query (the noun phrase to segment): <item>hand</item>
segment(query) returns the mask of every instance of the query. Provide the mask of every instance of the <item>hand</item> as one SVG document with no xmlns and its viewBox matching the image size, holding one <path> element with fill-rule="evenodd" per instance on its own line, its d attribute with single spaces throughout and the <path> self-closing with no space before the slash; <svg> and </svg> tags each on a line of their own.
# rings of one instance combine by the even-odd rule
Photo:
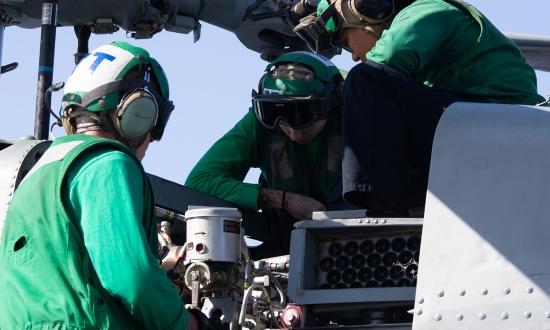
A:
<svg viewBox="0 0 550 330">
<path fill-rule="evenodd" d="M 316 200 L 307 196 L 287 191 L 285 194 L 283 190 L 276 190 L 265 188 L 261 188 L 258 199 L 258 204 L 260 208 L 265 209 L 285 210 L 293 217 L 300 220 L 312 218 L 312 212 L 327 210 L 323 204 Z M 283 199 L 283 194 L 284 196 L 284 202 Z"/>
<path fill-rule="evenodd" d="M 327 208 L 320 202 L 314 199 L 307 196 L 295 193 L 290 192 L 286 192 L 285 197 L 284 204 L 284 208 L 290 215 L 299 220 L 308 219 L 312 219 L 312 212 L 317 211 L 323 211 Z"/>
</svg>

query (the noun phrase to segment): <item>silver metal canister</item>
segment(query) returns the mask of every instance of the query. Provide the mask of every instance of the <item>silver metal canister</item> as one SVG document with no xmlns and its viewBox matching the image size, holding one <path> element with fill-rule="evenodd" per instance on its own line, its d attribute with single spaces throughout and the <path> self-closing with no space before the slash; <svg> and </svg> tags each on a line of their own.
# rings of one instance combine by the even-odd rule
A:
<svg viewBox="0 0 550 330">
<path fill-rule="evenodd" d="M 194 208 L 187 211 L 185 215 L 187 225 L 186 248 L 186 253 L 185 264 L 197 261 L 230 262 L 236 262 L 240 260 L 241 248 L 241 213 L 235 208 L 209 207 L 210 208 Z"/>
</svg>

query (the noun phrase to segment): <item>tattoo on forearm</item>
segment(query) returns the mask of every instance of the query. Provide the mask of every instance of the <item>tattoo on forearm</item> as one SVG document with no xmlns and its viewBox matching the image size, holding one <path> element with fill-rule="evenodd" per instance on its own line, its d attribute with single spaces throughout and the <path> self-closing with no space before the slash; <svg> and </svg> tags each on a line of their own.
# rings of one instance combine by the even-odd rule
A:
<svg viewBox="0 0 550 330">
<path fill-rule="evenodd" d="M 259 208 L 266 209 L 279 208 L 280 206 L 280 202 L 281 198 L 280 193 L 279 191 L 263 188 L 260 191 L 258 204 L 259 203 Z"/>
</svg>

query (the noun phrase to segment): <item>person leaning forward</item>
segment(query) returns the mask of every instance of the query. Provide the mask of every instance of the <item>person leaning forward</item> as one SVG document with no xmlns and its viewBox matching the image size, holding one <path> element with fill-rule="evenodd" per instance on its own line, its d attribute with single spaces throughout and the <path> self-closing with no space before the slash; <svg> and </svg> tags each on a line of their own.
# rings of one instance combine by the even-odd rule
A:
<svg viewBox="0 0 550 330">
<path fill-rule="evenodd" d="M 269 64 L 259 83 L 258 92 L 253 91 L 252 107 L 236 125 L 212 146 L 194 167 L 184 185 L 228 201 L 241 208 L 256 210 L 263 209 L 261 219 L 252 219 L 243 223 L 246 233 L 264 242 L 263 252 L 251 251 L 254 258 L 278 255 L 288 253 L 292 225 L 296 220 L 311 219 L 312 212 L 341 207 L 340 150 L 340 92 L 343 79 L 340 72 L 333 63 L 321 56 L 306 52 L 294 52 L 283 55 Z M 262 171 L 258 184 L 243 183 L 243 180 L 250 168 L 258 168 Z"/>
<path fill-rule="evenodd" d="M 538 94 L 535 72 L 526 62 L 517 46 L 500 32 L 484 15 L 471 5 L 459 0 L 335 0 L 331 2 L 322 0 L 317 7 L 317 12 L 300 20 L 294 31 L 312 48 L 318 51 L 337 46 L 347 49 L 352 55 L 353 60 L 362 62 L 351 69 L 345 81 L 343 115 L 343 192 L 346 200 L 366 209 L 371 216 L 409 216 L 411 209 L 421 210 L 415 213 L 421 216 L 425 201 L 432 142 L 436 126 L 445 108 L 455 101 L 482 102 L 534 105 L 543 102 L 544 98 Z"/>
<path fill-rule="evenodd" d="M 45 329 L 197 329 L 197 322 L 186 310 L 176 288 L 159 266 L 158 257 L 156 221 L 154 217 L 152 191 L 140 161 L 144 156 L 150 141 L 160 140 L 173 107 L 170 101 L 167 79 L 160 65 L 145 50 L 123 42 L 115 42 L 98 48 L 79 63 L 65 86 L 61 112 L 63 125 L 68 135 L 56 139 L 17 189 L 9 206 L 0 251 L 0 329 L 38 328 Z"/>
</svg>

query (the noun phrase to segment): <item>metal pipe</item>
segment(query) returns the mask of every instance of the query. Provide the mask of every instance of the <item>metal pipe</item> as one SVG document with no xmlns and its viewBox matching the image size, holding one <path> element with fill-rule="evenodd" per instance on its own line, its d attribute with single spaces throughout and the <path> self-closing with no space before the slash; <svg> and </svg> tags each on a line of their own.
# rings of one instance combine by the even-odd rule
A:
<svg viewBox="0 0 550 330">
<path fill-rule="evenodd" d="M 266 288 L 260 285 L 256 284 L 252 284 L 249 288 L 245 290 L 238 322 L 239 322 L 239 325 L 243 326 L 245 320 L 246 314 L 246 307 L 248 303 L 248 300 L 253 290 L 257 289 L 261 290 L 265 297 L 269 298 L 269 295 Z M 272 311 L 270 307 L 270 309 L 271 316 L 274 320 L 274 316 Z"/>
<path fill-rule="evenodd" d="M 42 20 L 41 29 L 40 52 L 38 75 L 36 103 L 34 134 L 35 138 L 42 140 L 48 139 L 49 123 L 49 114 L 50 100 L 45 98 L 46 89 L 52 85 L 54 63 L 55 45 L 58 5 L 58 0 L 45 0 L 42 5 Z"/>
</svg>

